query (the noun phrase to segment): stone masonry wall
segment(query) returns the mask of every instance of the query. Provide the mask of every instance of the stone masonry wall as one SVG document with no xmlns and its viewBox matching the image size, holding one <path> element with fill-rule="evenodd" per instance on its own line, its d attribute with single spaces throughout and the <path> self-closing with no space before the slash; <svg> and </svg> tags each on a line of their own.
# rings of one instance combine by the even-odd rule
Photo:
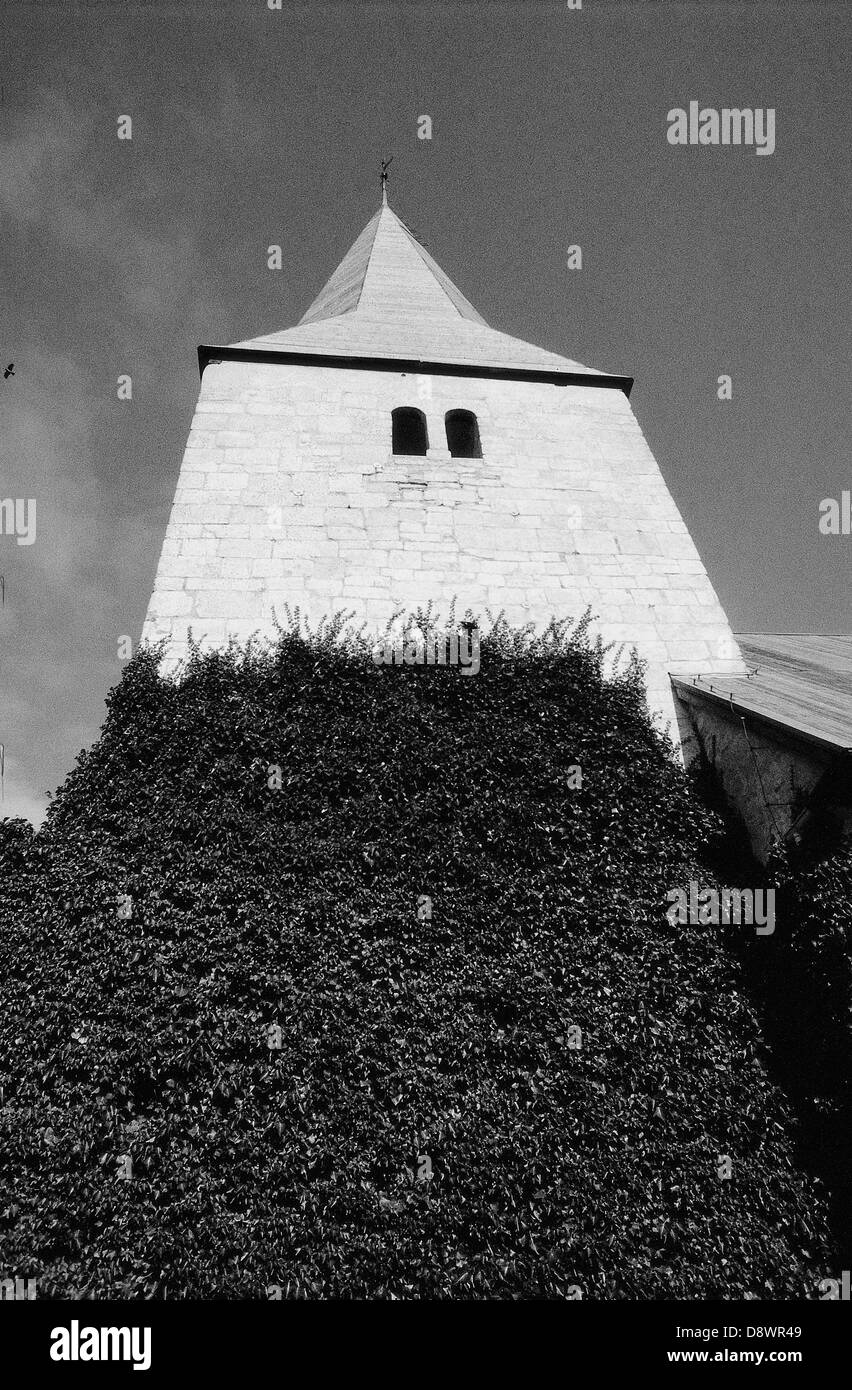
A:
<svg viewBox="0 0 852 1390">
<path fill-rule="evenodd" d="M 341 608 L 380 632 L 393 612 L 434 601 L 444 616 L 454 595 L 457 615 L 504 610 L 509 621 L 545 624 L 552 617 L 579 616 L 591 604 L 604 640 L 636 646 L 648 662 L 649 703 L 677 730 L 667 671 L 743 672 L 739 651 L 705 570 L 623 392 L 592 387 L 283 364 L 215 362 L 206 367 L 142 636 L 168 639 L 166 670 L 185 654 L 187 630 L 211 647 L 255 632 L 273 636 L 272 611 L 298 605 L 312 623 Z M 427 416 L 431 448 L 426 458 L 392 456 L 391 410 L 398 405 L 417 405 Z M 478 416 L 483 459 L 451 459 L 445 444 L 444 412 L 461 406 Z"/>
<path fill-rule="evenodd" d="M 802 830 L 808 828 L 805 809 L 815 801 L 820 808 L 830 810 L 847 833 L 852 826 L 852 795 L 846 791 L 847 782 L 840 778 L 841 795 L 826 793 L 814 796 L 828 770 L 837 765 L 837 755 L 799 740 L 791 731 L 773 730 L 758 719 L 749 719 L 744 729 L 742 718 L 724 705 L 693 692 L 675 695 L 684 760 L 689 765 L 703 755 L 716 771 L 721 791 L 743 820 L 755 858 L 765 864 L 774 838 L 785 837 L 795 823 Z"/>
</svg>

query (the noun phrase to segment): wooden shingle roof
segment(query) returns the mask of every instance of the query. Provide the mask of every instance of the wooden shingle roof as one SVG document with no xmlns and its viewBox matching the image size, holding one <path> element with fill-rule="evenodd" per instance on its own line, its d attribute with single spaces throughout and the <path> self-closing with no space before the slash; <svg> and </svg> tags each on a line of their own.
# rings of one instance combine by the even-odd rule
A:
<svg viewBox="0 0 852 1390">
<path fill-rule="evenodd" d="M 570 371 L 601 378 L 602 373 L 491 328 L 390 207 L 383 203 L 330 277 L 297 326 L 229 345 L 234 350 L 287 351 L 355 358 L 415 359 L 486 367 Z"/>
<path fill-rule="evenodd" d="M 744 676 L 710 675 L 672 675 L 672 683 L 685 693 L 696 692 L 788 730 L 806 740 L 840 751 L 852 751 L 852 635 L 760 634 L 735 634 L 749 673 Z"/>
</svg>

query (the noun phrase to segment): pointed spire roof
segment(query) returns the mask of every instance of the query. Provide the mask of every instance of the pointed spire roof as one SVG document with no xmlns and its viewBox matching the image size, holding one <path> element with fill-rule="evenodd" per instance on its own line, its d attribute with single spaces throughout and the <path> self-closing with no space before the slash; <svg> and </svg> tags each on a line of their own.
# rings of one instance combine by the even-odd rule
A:
<svg viewBox="0 0 852 1390">
<path fill-rule="evenodd" d="M 383 202 L 295 327 L 230 345 L 239 349 L 288 350 L 338 355 L 431 360 L 494 367 L 534 367 L 597 373 L 568 359 L 492 329 L 423 247 L 415 235 L 389 207 L 383 190 Z"/>
<path fill-rule="evenodd" d="M 304 324 L 350 311 L 372 316 L 409 318 L 413 311 L 454 321 L 459 315 L 486 327 L 485 321 L 438 266 L 408 228 L 391 210 L 385 200 L 300 321 Z"/>
</svg>

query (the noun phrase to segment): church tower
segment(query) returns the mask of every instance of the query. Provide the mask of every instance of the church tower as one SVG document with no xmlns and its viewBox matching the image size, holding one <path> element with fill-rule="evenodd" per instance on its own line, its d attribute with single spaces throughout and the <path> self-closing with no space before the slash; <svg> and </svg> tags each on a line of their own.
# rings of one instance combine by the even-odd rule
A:
<svg viewBox="0 0 852 1390">
<path fill-rule="evenodd" d="M 201 387 L 143 632 L 147 640 L 167 639 L 166 670 L 186 655 L 188 631 L 206 648 L 252 635 L 274 636 L 273 614 L 298 607 L 312 625 L 341 608 L 379 634 L 395 612 L 433 605 L 444 618 L 454 597 L 458 619 L 470 608 L 487 630 L 486 609 L 516 624 L 579 616 L 590 606 L 604 641 L 636 647 L 648 663 L 649 703 L 676 728 L 670 673 L 742 673 L 742 660 L 720 603 L 628 402 L 632 379 L 604 374 L 490 328 L 382 197 L 383 203 L 296 326 L 233 345 L 200 347 Z"/>
</svg>

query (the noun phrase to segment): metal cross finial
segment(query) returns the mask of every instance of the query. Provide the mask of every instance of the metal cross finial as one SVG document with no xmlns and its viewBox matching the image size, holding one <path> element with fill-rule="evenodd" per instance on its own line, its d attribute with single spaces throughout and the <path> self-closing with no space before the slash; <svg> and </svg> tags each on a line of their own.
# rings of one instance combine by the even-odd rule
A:
<svg viewBox="0 0 852 1390">
<path fill-rule="evenodd" d="M 381 161 L 381 178 L 382 200 L 383 204 L 387 203 L 386 185 L 388 177 L 387 169 L 392 162 L 393 156 L 390 159 Z"/>
</svg>

